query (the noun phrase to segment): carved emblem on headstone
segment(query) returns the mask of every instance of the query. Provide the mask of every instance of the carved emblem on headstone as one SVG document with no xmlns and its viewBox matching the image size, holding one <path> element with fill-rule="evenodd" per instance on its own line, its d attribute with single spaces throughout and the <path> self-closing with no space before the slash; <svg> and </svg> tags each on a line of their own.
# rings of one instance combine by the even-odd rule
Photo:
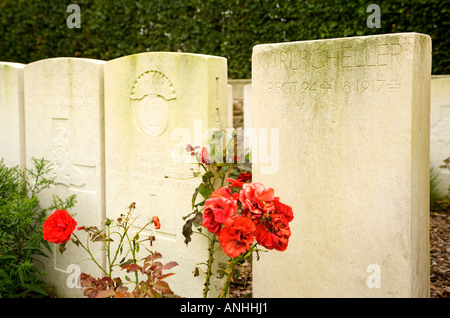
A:
<svg viewBox="0 0 450 318">
<path fill-rule="evenodd" d="M 442 143 L 446 145 L 450 144 L 450 119 L 449 117 L 445 117 L 435 123 L 431 126 L 431 132 L 430 130 L 431 138 L 434 140 L 438 142 Z"/>
<path fill-rule="evenodd" d="M 73 185 L 78 186 L 82 186 L 86 184 L 86 181 L 84 173 L 74 166 L 71 161 L 68 149 L 68 145 L 69 141 L 66 137 L 66 130 L 61 123 L 56 130 L 54 139 L 52 143 L 52 156 L 50 166 L 52 169 L 52 173 L 55 178 L 55 184 L 63 184 L 67 186 Z"/>
<path fill-rule="evenodd" d="M 145 134 L 152 137 L 156 137 L 162 135 L 167 128 L 168 120 L 168 111 L 166 103 L 171 100 L 176 99 L 175 90 L 170 80 L 162 73 L 158 71 L 152 70 L 142 73 L 136 80 L 133 85 L 130 96 L 130 103 L 133 120 L 139 129 Z"/>
</svg>

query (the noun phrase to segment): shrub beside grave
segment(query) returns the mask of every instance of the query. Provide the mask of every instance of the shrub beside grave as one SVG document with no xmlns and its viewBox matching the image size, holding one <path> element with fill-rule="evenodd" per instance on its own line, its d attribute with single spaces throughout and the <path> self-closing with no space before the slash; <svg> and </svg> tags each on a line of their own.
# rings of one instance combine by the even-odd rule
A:
<svg viewBox="0 0 450 318">
<path fill-rule="evenodd" d="M 47 211 L 59 208 L 69 209 L 76 203 L 74 194 L 64 200 L 54 197 L 52 206 L 43 209 L 37 196 L 41 191 L 51 186 L 54 182 L 48 175 L 50 171 L 44 159 L 34 161 L 34 168 L 21 170 L 16 167 L 7 167 L 1 159 L 0 164 L 0 297 L 15 298 L 48 296 L 44 282 L 40 279 L 46 274 L 36 269 L 37 256 L 48 257 L 45 247 L 50 251 L 48 244 L 42 238 L 42 227 Z"/>
</svg>

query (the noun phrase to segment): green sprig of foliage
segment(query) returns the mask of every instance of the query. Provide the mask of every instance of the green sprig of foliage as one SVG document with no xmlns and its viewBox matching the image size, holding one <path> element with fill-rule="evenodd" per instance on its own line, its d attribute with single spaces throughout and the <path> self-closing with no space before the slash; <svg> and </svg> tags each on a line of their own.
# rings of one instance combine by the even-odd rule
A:
<svg viewBox="0 0 450 318">
<path fill-rule="evenodd" d="M 48 162 L 43 159 L 33 159 L 34 168 L 21 170 L 17 167 L 7 167 L 1 158 L 0 165 L 0 297 L 15 298 L 48 296 L 45 289 L 46 285 L 42 279 L 44 272 L 39 271 L 35 264 L 39 262 L 38 256 L 48 257 L 45 249 L 51 252 L 49 245 L 42 237 L 42 226 L 45 220 L 47 211 L 61 208 L 70 209 L 76 202 L 74 194 L 63 201 L 58 197 L 53 197 L 53 203 L 47 208 L 41 208 L 38 195 L 41 191 L 48 188 L 55 183 L 53 179 L 48 177 L 50 170 Z"/>
</svg>

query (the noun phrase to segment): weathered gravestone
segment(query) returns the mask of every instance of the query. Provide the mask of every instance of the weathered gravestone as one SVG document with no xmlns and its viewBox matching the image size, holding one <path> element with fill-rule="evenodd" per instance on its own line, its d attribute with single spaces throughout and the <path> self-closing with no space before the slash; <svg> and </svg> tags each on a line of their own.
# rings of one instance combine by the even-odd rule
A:
<svg viewBox="0 0 450 318">
<path fill-rule="evenodd" d="M 25 158 L 24 121 L 23 88 L 23 70 L 24 64 L 14 63 L 0 62 L 0 159 L 4 158 L 4 164 L 9 167 L 18 166 L 23 169 Z"/>
<path fill-rule="evenodd" d="M 122 57 L 108 62 L 105 66 L 105 137 L 107 217 L 116 220 L 133 201 L 137 204 L 134 212 L 139 218 L 132 229 L 136 231 L 156 214 L 161 222 L 161 228 L 155 232 L 156 240 L 151 249 L 163 255 L 163 263 L 174 261 L 180 265 L 169 271 L 176 274 L 166 280 L 175 293 L 184 297 L 202 297 L 204 278 L 202 274 L 194 277 L 195 268 L 208 260 L 208 242 L 204 237 L 195 234 L 187 247 L 182 234 L 183 217 L 192 211 L 191 201 L 195 189 L 202 180 L 193 177 L 191 168 L 198 169 L 185 150 L 187 144 L 207 146 L 208 130 L 215 127 L 224 129 L 227 125 L 227 74 L 226 59 L 212 56 L 192 54 L 152 52 Z M 151 229 L 141 232 L 140 237 L 153 234 Z M 210 295 L 213 297 L 219 292 L 213 287 Z M 216 279 L 213 284 L 220 284 Z"/>
<path fill-rule="evenodd" d="M 279 129 L 279 168 L 276 173 L 263 174 L 258 164 L 253 163 L 253 179 L 273 188 L 282 201 L 292 206 L 295 219 L 290 223 L 292 234 L 287 251 L 263 253 L 260 261 L 254 263 L 253 284 L 254 297 L 429 297 L 429 240 L 428 236 L 429 178 L 429 124 L 431 56 L 430 36 L 414 33 L 359 37 L 260 45 L 254 47 L 252 61 L 253 127 Z"/>
<path fill-rule="evenodd" d="M 442 161 L 450 156 L 450 75 L 443 75 L 441 76 L 433 76 L 431 82 L 431 99 L 430 122 L 430 156 L 431 166 L 435 168 L 435 171 L 439 171 L 439 187 L 443 193 L 447 193 L 450 186 L 450 171 L 446 168 L 439 168 L 446 164 Z"/>
<path fill-rule="evenodd" d="M 54 58 L 39 61 L 26 65 L 24 71 L 26 133 L 26 164 L 30 169 L 33 165 L 32 158 L 45 158 L 52 169 L 51 176 L 55 178 L 55 185 L 41 193 L 41 206 L 48 207 L 52 201 L 52 196 L 57 195 L 63 198 L 75 193 L 78 201 L 70 211 L 79 225 L 102 227 L 105 216 L 104 175 L 103 74 L 104 61 L 74 58 Z M 54 252 L 49 261 L 44 260 L 47 281 L 54 286 L 56 294 L 60 297 L 82 297 L 82 289 L 77 288 L 77 280 L 81 271 L 99 277 L 101 273 L 92 261 L 82 261 L 90 257 L 82 248 L 70 243 L 62 256 L 59 252 L 57 245 L 53 244 Z M 105 258 L 101 246 L 91 243 L 90 247 L 98 262 L 104 266 Z M 85 245 L 86 234 L 75 230 Z"/>
</svg>

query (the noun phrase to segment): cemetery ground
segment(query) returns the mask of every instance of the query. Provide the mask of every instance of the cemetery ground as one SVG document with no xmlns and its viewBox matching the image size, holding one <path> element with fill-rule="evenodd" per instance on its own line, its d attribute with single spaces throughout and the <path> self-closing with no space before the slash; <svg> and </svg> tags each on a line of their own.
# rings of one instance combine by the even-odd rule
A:
<svg viewBox="0 0 450 318">
<path fill-rule="evenodd" d="M 450 298 L 450 229 L 450 206 L 444 206 L 434 209 L 430 214 L 430 298 Z"/>
</svg>

